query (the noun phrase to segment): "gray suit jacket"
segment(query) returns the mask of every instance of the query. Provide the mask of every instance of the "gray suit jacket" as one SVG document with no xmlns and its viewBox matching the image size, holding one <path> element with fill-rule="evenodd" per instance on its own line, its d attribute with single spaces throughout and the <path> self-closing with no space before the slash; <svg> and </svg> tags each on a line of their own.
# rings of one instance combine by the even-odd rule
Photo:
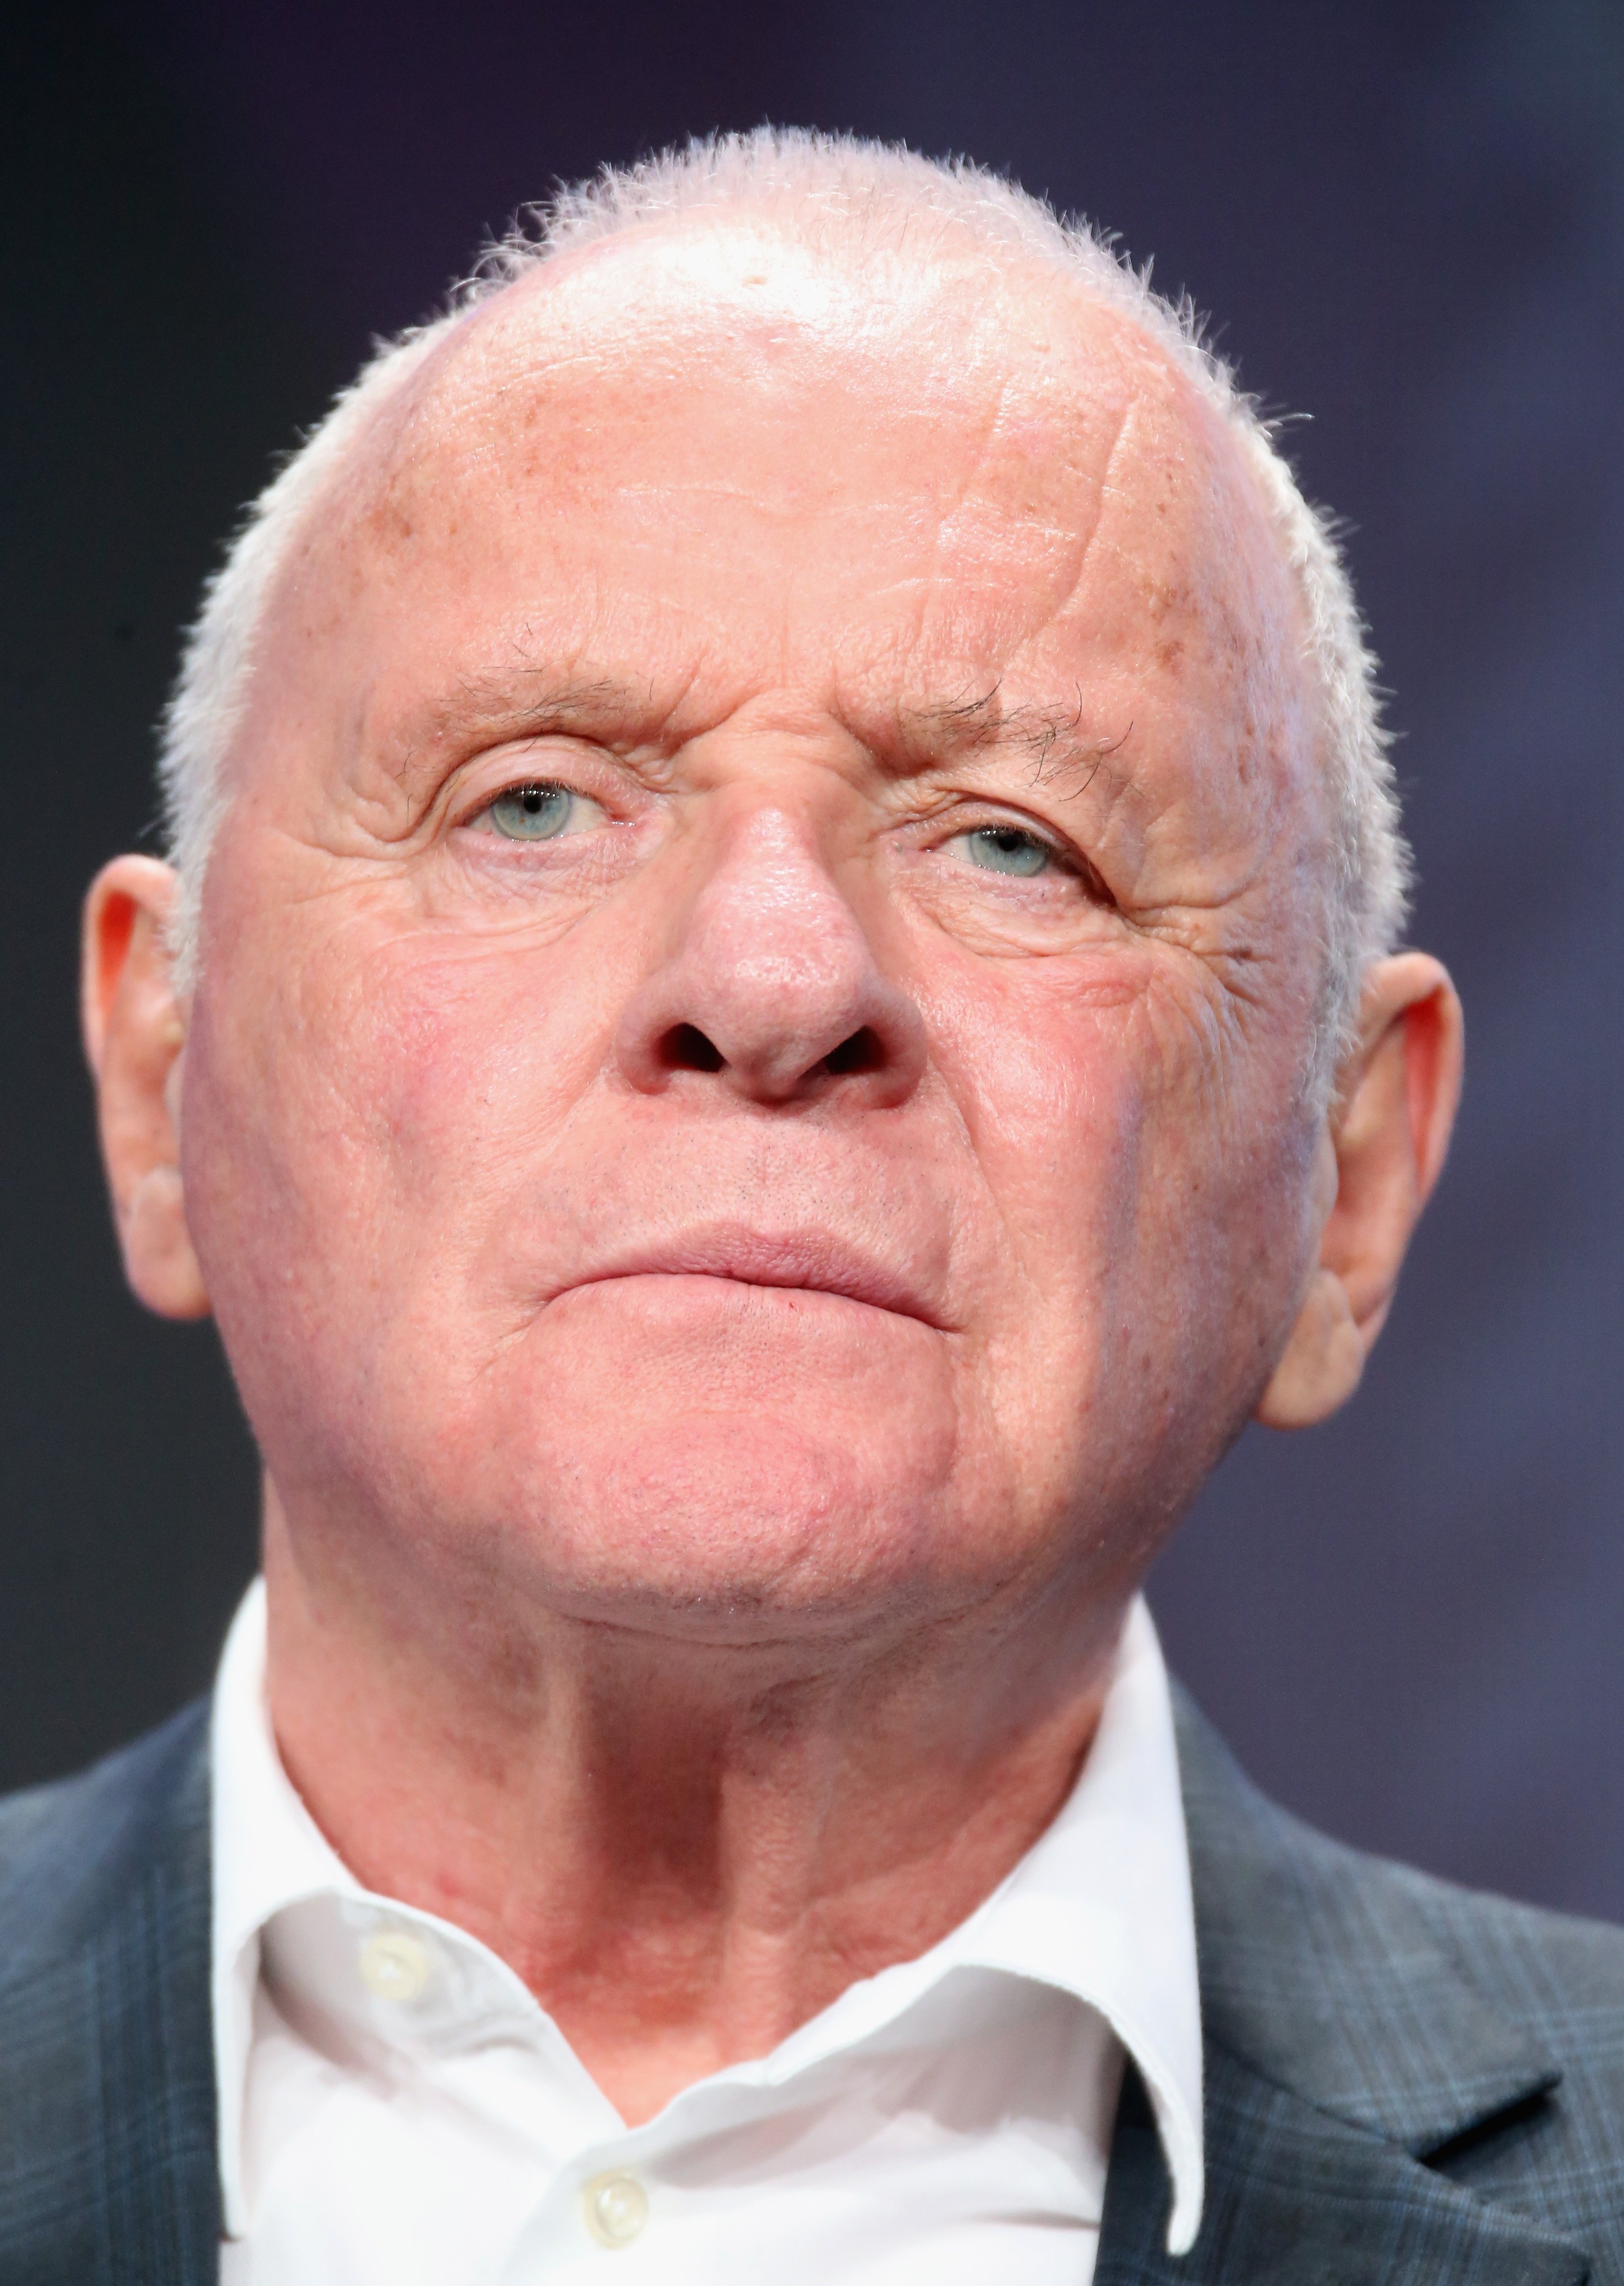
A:
<svg viewBox="0 0 1624 2286">
<path fill-rule="evenodd" d="M 1129 2077 L 1110 2159 L 1097 2286 L 1624 2286 L 1624 1934 L 1463 1892 L 1337 1846 L 1301 1825 L 1255 1792 L 1194 1708 L 1179 1703 L 1179 1740 L 1196 1902 L 1205 2038 L 1208 2209 L 1194 2251 L 1176 2261 L 1163 2251 L 1169 2184 L 1142 2089 Z M 209 1888 L 206 1720 L 200 1707 L 80 1778 L 0 1802 L 0 2286 L 213 2286 L 219 2227 L 209 1981 Z"/>
</svg>

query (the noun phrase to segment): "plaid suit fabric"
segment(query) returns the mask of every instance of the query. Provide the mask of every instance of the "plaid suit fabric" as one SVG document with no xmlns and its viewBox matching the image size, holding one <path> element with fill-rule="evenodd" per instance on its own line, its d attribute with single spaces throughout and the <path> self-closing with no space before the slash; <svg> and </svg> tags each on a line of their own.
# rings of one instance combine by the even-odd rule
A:
<svg viewBox="0 0 1624 2286">
<path fill-rule="evenodd" d="M 1172 2262 L 1160 2249 L 1156 2144 L 1139 2092 L 1127 2092 L 1113 2150 L 1097 2286 L 1182 2281 L 1188 2286 L 1375 2286 L 1377 2280 L 1458 2281 L 1463 2286 L 1624 2282 L 1624 1933 L 1462 1890 L 1330 1842 L 1258 1794 L 1181 1693 L 1176 1711 L 1195 1896 L 1202 1996 L 1209 2193 L 1201 2235 L 1187 2258 Z"/>
<path fill-rule="evenodd" d="M 195 1707 L 133 1748 L 75 1779 L 0 1802 L 0 2286 L 210 2286 L 217 2275 L 219 2228 L 215 2097 L 209 1982 L 210 1898 L 206 1709 Z"/>
<path fill-rule="evenodd" d="M 1624 1934 L 1463 1892 L 1341 1848 L 1303 1826 L 1255 1792 L 1194 1710 L 1181 1699 L 1177 1714 L 1195 1894 L 1204 2014 L 1208 2195 L 1201 2236 L 1186 2258 L 1164 2251 L 1169 2184 L 1144 2090 L 1129 2076 L 1111 2155 L 1096 2286 L 1624 2286 Z M 216 2278 L 220 2224 L 209 1995 L 209 1890 L 206 1710 L 199 1707 L 80 1778 L 0 1802 L 0 2286 L 201 2286 Z"/>
</svg>

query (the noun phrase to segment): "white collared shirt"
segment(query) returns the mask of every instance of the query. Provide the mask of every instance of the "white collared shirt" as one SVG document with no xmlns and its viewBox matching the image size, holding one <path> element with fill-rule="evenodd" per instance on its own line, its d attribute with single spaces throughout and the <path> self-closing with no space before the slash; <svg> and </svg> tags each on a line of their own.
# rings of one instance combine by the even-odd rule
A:
<svg viewBox="0 0 1624 2286">
<path fill-rule="evenodd" d="M 265 1706 L 264 1588 L 256 1583 L 236 1616 L 221 1665 L 213 1716 L 214 2016 L 225 2218 L 224 2286 L 587 2286 L 613 2253 L 607 2285 L 713 2286 L 719 2279 L 784 2286 L 981 2286 L 1002 2277 L 1029 2286 L 1088 2286 L 1095 2264 L 1108 2153 L 1125 2049 L 1150 2093 L 1173 2185 L 1169 2251 L 1186 2251 L 1199 2225 L 1203 2187 L 1201 2030 L 1188 1861 L 1167 1680 L 1148 1612 L 1133 1606 L 1096 1738 L 1072 1793 L 1051 1825 L 989 1898 L 928 1953 L 856 1983 L 765 2057 L 723 2069 L 682 2090 L 649 2123 L 628 2129 L 516 1974 L 462 1929 L 363 1888 L 319 1833 L 281 1767 Z"/>
</svg>

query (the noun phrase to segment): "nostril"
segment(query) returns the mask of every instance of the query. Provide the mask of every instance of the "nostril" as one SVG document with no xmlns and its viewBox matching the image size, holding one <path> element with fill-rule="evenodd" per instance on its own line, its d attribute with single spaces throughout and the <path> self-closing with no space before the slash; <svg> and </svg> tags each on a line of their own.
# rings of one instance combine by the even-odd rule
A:
<svg viewBox="0 0 1624 2286">
<path fill-rule="evenodd" d="M 668 1071 L 685 1070 L 714 1073 L 721 1069 L 725 1060 L 713 1042 L 697 1027 L 685 1021 L 672 1028 L 659 1040 L 656 1052 L 661 1067 Z"/>
<path fill-rule="evenodd" d="M 831 1076 L 840 1076 L 866 1073 L 879 1068 L 887 1060 L 883 1043 L 872 1027 L 863 1026 L 851 1034 L 828 1054 L 824 1060 L 824 1068 Z"/>
</svg>

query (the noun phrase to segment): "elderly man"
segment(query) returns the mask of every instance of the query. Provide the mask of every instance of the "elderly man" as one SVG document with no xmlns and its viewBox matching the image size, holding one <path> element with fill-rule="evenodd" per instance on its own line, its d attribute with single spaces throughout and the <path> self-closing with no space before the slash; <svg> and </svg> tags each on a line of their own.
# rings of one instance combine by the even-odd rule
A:
<svg viewBox="0 0 1624 2286">
<path fill-rule="evenodd" d="M 264 1574 L 233 1625 L 213 1701 L 85 1777 L 3 1809 L 0 2280 L 497 2286 L 626 2274 L 667 2282 L 1542 2281 L 1624 2279 L 1624 1946 L 1616 1936 L 1457 1893 L 1324 1842 L 1260 1801 L 1167 1682 L 1139 1589 L 1155 1552 L 1244 1422 L 1313 1423 L 1353 1391 L 1446 1147 L 1461 1067 L 1458 1005 L 1436 961 L 1394 951 L 1405 866 L 1360 625 L 1332 545 L 1226 373 L 1131 272 L 1005 184 L 870 147 L 769 132 L 668 155 L 565 198 L 431 326 L 382 353 L 259 502 L 193 630 L 164 751 L 176 865 L 120 858 L 89 902 L 84 1015 L 118 1230 L 133 1289 L 161 1313 L 216 1316 L 264 1463 Z"/>
</svg>

